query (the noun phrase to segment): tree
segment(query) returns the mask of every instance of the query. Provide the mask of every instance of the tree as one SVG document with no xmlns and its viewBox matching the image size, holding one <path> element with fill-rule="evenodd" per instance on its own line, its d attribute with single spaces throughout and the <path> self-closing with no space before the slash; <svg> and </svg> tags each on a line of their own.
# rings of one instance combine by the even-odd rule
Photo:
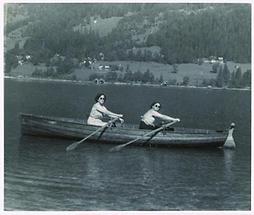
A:
<svg viewBox="0 0 254 215">
<path fill-rule="evenodd" d="M 139 71 L 141 70 L 139 70 L 133 73 L 133 81 L 137 81 L 136 82 L 143 80 L 142 79 L 143 74 Z"/>
<path fill-rule="evenodd" d="M 133 74 L 131 70 L 128 70 L 124 75 L 123 79 L 125 80 L 123 81 L 133 81 Z"/>
<path fill-rule="evenodd" d="M 103 78 L 103 76 L 101 75 L 95 74 L 91 74 L 89 77 L 89 81 L 94 81 L 92 80 Z"/>
<path fill-rule="evenodd" d="M 160 74 L 159 81 L 161 83 L 165 82 L 164 81 L 162 74 Z"/>
<path fill-rule="evenodd" d="M 32 77 L 43 77 L 44 75 L 43 71 L 40 69 L 39 69 L 36 67 L 32 74 Z"/>
<path fill-rule="evenodd" d="M 235 75 L 235 87 L 239 88 L 240 86 L 241 88 L 242 76 L 242 72 L 240 67 L 237 67 Z"/>
<path fill-rule="evenodd" d="M 126 70 L 126 73 L 130 71 L 130 67 L 129 64 L 127 64 L 126 68 L 125 72 Z"/>
<path fill-rule="evenodd" d="M 216 86 L 219 87 L 223 87 L 224 85 L 224 78 L 223 71 L 222 67 L 220 67 L 219 72 L 216 79 Z"/>
<path fill-rule="evenodd" d="M 226 87 L 229 83 L 230 79 L 230 72 L 226 63 L 224 65 L 223 71 L 223 75 L 224 85 L 226 85 Z"/>
<path fill-rule="evenodd" d="M 212 73 L 217 73 L 218 72 L 219 64 L 220 63 L 214 63 L 212 66 Z"/>
<path fill-rule="evenodd" d="M 153 59 L 152 52 L 150 50 L 146 50 L 145 48 L 144 53 L 143 60 L 146 61 L 152 61 Z"/>
<path fill-rule="evenodd" d="M 250 87 L 251 85 L 251 70 L 250 69 L 246 71 L 242 76 L 242 86 L 246 87 L 246 86 Z"/>
<path fill-rule="evenodd" d="M 138 49 L 135 55 L 135 60 L 138 61 L 142 61 L 143 59 L 143 55 L 141 49 Z"/>
<path fill-rule="evenodd" d="M 241 68 L 238 66 L 236 66 L 234 71 L 232 72 L 231 77 L 230 83 L 230 87 L 234 87 L 238 88 L 242 86 L 242 75 Z"/>
<path fill-rule="evenodd" d="M 190 80 L 188 76 L 184 76 L 183 79 L 183 85 L 186 86 L 188 85 Z"/>
<path fill-rule="evenodd" d="M 231 74 L 230 82 L 229 83 L 229 87 L 231 87 L 231 88 L 235 87 L 236 83 L 235 75 L 236 73 L 234 70 Z"/>
<path fill-rule="evenodd" d="M 109 71 L 106 75 L 105 80 L 108 81 L 116 81 L 117 79 L 117 73 L 112 71 L 110 73 Z"/>
<path fill-rule="evenodd" d="M 56 73 L 54 69 L 55 68 L 49 67 L 46 69 L 45 76 L 48 77 L 52 77 L 56 76 Z"/>
<path fill-rule="evenodd" d="M 57 73 L 60 74 L 69 74 L 73 72 L 73 63 L 70 59 L 66 58 L 62 63 L 63 64 L 60 64 L 57 68 Z"/>
<path fill-rule="evenodd" d="M 8 51 L 5 55 L 5 62 L 4 67 L 5 65 L 4 72 L 7 73 L 11 72 L 12 67 L 13 68 L 16 68 L 18 66 L 18 62 L 17 57 L 13 54 L 12 54 L 9 52 Z"/>
<path fill-rule="evenodd" d="M 133 60 L 135 57 L 135 56 L 132 49 L 128 51 L 128 58 L 129 60 Z"/>
<path fill-rule="evenodd" d="M 143 83 L 147 83 L 148 82 L 152 83 L 154 80 L 154 76 L 150 71 L 148 68 L 147 70 L 144 74 L 142 80 Z"/>
</svg>

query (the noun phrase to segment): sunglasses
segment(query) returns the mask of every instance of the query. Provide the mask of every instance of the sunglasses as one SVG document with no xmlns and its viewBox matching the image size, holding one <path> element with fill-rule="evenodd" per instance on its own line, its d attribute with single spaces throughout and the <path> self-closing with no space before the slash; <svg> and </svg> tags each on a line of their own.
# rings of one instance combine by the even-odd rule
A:
<svg viewBox="0 0 254 215">
<path fill-rule="evenodd" d="M 99 97 L 99 100 L 105 100 L 105 97 Z"/>
<path fill-rule="evenodd" d="M 158 104 L 153 105 L 157 108 L 158 108 L 162 107 Z"/>
</svg>

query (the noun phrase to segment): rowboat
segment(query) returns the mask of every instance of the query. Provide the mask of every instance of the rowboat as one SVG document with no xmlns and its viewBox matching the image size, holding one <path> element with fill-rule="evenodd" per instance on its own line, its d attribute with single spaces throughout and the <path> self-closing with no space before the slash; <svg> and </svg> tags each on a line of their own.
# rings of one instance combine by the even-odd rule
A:
<svg viewBox="0 0 254 215">
<path fill-rule="evenodd" d="M 180 128 L 173 128 L 159 132 L 151 136 L 143 136 L 151 130 L 139 129 L 137 125 L 125 124 L 115 127 L 107 127 L 89 138 L 89 142 L 123 144 L 134 139 L 138 139 L 134 145 L 164 146 L 171 147 L 223 147 L 234 148 L 235 146 L 233 136 L 234 124 L 232 123 L 230 128 L 223 131 L 219 131 L 203 129 Z M 70 118 L 55 117 L 20 113 L 21 127 L 21 131 L 23 135 L 65 138 L 79 140 L 87 136 L 96 131 L 99 127 L 88 125 L 86 124 L 85 120 Z"/>
</svg>

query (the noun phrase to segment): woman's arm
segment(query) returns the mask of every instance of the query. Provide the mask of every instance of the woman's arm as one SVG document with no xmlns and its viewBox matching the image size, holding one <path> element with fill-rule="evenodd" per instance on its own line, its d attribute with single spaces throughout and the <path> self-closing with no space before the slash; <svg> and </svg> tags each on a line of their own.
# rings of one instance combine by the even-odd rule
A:
<svg viewBox="0 0 254 215">
<path fill-rule="evenodd" d="M 180 119 L 179 118 L 175 118 L 162 114 L 158 113 L 160 112 L 154 111 L 154 116 L 159 118 L 163 120 L 172 121 L 180 121 Z"/>
<path fill-rule="evenodd" d="M 97 110 L 104 114 L 109 116 L 110 117 L 114 117 L 112 118 L 117 117 L 123 117 L 123 115 L 121 114 L 114 113 L 110 111 L 104 106 L 99 106 L 98 105 Z"/>
<path fill-rule="evenodd" d="M 117 117 L 123 117 L 123 114 L 120 114 L 114 113 L 106 109 L 106 110 L 105 114 L 109 116 L 110 117 L 114 117 L 112 118 Z"/>
</svg>

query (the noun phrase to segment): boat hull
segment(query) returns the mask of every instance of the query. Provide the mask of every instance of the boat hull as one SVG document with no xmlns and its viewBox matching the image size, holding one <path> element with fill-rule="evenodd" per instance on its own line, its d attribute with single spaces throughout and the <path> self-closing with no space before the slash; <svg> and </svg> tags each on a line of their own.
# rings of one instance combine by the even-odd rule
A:
<svg viewBox="0 0 254 215">
<path fill-rule="evenodd" d="M 65 138 L 78 140 L 82 139 L 98 129 L 98 127 L 88 125 L 83 121 L 85 120 L 66 118 L 49 117 L 27 114 L 20 114 L 22 134 L 27 135 L 51 137 Z M 144 137 L 135 142 L 135 145 L 142 145 L 174 147 L 223 147 L 227 137 L 227 132 L 199 129 L 173 128 L 175 129 L 160 132 L 153 136 Z M 142 136 L 150 131 L 143 129 L 138 129 L 138 126 L 125 124 L 124 126 L 106 128 L 102 131 L 89 138 L 89 142 L 107 143 L 122 144 Z"/>
</svg>

